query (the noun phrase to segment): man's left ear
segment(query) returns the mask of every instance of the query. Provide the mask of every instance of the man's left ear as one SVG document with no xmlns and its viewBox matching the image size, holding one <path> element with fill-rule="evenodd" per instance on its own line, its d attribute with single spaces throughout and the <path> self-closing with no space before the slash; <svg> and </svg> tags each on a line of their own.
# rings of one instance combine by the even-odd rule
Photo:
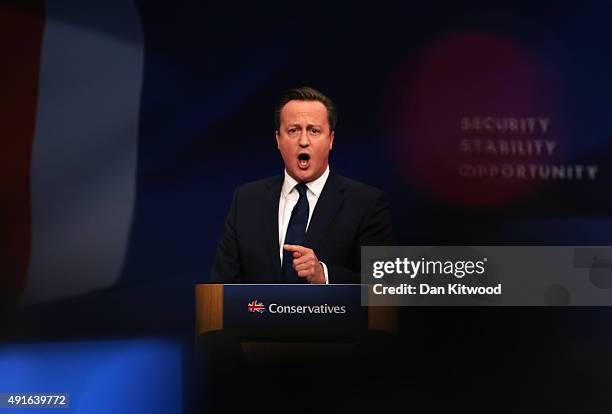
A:
<svg viewBox="0 0 612 414">
<path fill-rule="evenodd" d="M 281 150 L 280 149 L 279 136 L 279 133 L 277 129 L 275 132 L 275 136 L 277 144 L 277 149 Z"/>
<path fill-rule="evenodd" d="M 332 131 L 330 134 L 330 140 L 329 149 L 331 150 L 333 146 L 334 136 L 335 138 L 335 134 L 334 132 L 336 131 Z"/>
</svg>

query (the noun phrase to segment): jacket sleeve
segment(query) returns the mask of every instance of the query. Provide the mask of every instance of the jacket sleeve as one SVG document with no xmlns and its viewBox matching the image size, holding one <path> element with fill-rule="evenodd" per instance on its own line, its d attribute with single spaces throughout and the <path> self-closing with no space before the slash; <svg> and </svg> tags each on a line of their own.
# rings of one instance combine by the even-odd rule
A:
<svg viewBox="0 0 612 414">
<path fill-rule="evenodd" d="M 339 266 L 332 263 L 327 263 L 329 274 L 329 282 L 334 284 L 351 283 L 357 284 L 361 282 L 360 268 L 361 266 L 361 246 L 371 246 L 390 245 L 392 241 L 391 226 L 390 207 L 386 193 L 379 192 L 374 198 L 363 219 L 359 226 L 356 239 L 353 246 L 353 251 L 351 255 L 349 267 Z"/>
<path fill-rule="evenodd" d="M 225 221 L 223 236 L 218 245 L 217 252 L 213 265 L 210 279 L 211 283 L 240 283 L 241 267 L 240 252 L 238 242 L 238 237 L 236 229 L 236 221 L 238 205 L 238 197 L 239 189 L 234 192 L 233 198 L 228 215 Z"/>
</svg>

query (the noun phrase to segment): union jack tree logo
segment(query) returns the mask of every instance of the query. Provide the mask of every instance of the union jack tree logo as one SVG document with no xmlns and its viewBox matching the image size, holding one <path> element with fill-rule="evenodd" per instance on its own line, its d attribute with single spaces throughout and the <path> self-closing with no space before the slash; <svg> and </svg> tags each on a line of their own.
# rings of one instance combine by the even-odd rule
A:
<svg viewBox="0 0 612 414">
<path fill-rule="evenodd" d="M 256 312 L 261 314 L 264 313 L 265 307 L 262 302 L 258 302 L 257 300 L 254 300 L 249 303 L 248 304 L 248 311 L 252 313 Z"/>
</svg>

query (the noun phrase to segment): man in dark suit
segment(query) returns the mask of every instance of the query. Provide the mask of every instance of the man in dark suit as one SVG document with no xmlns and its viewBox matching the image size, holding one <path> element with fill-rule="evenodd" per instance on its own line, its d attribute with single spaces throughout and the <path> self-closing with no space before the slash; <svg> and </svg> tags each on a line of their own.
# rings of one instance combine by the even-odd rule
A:
<svg viewBox="0 0 612 414">
<path fill-rule="evenodd" d="M 334 131 L 336 123 L 336 110 L 331 100 L 313 88 L 304 87 L 285 91 L 275 115 L 277 145 L 286 167 L 283 175 L 245 184 L 236 190 L 225 225 L 224 235 L 219 244 L 212 272 L 212 280 L 224 283 L 360 283 L 360 248 L 365 245 L 384 245 L 389 243 L 391 238 L 389 207 L 385 194 L 375 188 L 330 172 L 328 158 L 334 142 Z"/>
</svg>

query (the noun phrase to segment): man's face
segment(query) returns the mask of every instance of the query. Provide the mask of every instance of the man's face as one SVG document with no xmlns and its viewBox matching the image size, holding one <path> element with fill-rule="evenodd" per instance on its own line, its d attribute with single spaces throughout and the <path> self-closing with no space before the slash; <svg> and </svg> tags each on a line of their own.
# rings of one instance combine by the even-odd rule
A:
<svg viewBox="0 0 612 414">
<path fill-rule="evenodd" d="M 276 140 L 288 174 L 299 182 L 310 182 L 320 177 L 325 171 L 328 165 L 328 156 L 333 144 L 334 133 L 330 131 L 327 110 L 323 103 L 316 101 L 309 101 L 291 100 L 281 109 L 279 129 L 276 133 Z"/>
</svg>

